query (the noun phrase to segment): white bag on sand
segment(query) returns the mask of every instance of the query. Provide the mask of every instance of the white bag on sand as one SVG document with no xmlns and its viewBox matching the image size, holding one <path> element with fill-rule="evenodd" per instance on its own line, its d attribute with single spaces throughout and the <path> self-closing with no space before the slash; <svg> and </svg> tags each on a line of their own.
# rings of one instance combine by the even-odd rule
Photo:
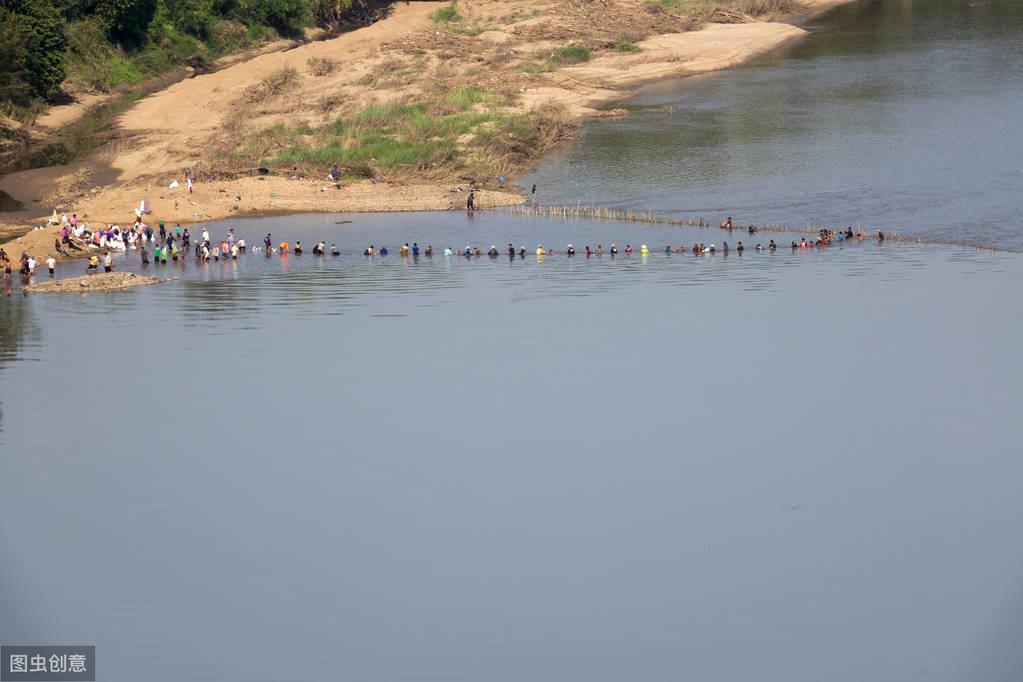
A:
<svg viewBox="0 0 1023 682">
<path fill-rule="evenodd" d="M 175 180 L 170 183 L 168 189 L 174 189 L 179 187 L 179 181 Z"/>
</svg>

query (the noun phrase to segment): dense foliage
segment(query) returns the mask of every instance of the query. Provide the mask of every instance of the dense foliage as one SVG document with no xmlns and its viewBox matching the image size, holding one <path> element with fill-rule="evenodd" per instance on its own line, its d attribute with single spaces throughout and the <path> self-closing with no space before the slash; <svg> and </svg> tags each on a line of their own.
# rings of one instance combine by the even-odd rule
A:
<svg viewBox="0 0 1023 682">
<path fill-rule="evenodd" d="M 52 101 L 68 84 L 80 89 L 106 89 L 138 83 L 142 79 L 178 64 L 198 62 L 278 36 L 294 36 L 310 25 L 335 26 L 345 21 L 353 10 L 353 0 L 0 0 L 0 106 L 8 111 L 40 101 Z"/>
</svg>

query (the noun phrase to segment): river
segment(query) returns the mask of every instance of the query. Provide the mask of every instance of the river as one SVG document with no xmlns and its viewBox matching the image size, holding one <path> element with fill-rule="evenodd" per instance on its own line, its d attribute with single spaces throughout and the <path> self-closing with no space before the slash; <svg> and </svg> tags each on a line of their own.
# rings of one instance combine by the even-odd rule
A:
<svg viewBox="0 0 1023 682">
<path fill-rule="evenodd" d="M 1020 285 L 1020 255 L 950 246 L 850 241 L 823 249 L 755 250 L 755 243 L 791 236 L 578 220 L 528 219 L 494 213 L 409 214 L 275 217 L 209 225 L 215 238 L 231 227 L 253 245 L 265 234 L 306 245 L 303 256 L 261 255 L 203 265 L 192 260 L 145 269 L 171 281 L 135 290 L 74 297 L 12 294 L 0 306 L 0 643 L 96 645 L 100 680 L 602 680 L 641 679 L 1001 682 L 1018 679 L 1023 637 L 1022 436 L 1016 421 L 1023 390 L 1023 311 L 1010 300 Z M 855 5 L 823 19 L 811 53 L 750 70 L 806 70 L 817 60 L 873 60 L 871 52 L 844 54 L 841 36 L 862 26 L 864 8 Z M 543 192 L 579 179 L 571 159 L 629 120 L 595 123 L 579 145 L 537 172 Z M 524 245 L 531 253 L 541 240 L 553 257 L 444 258 L 442 247 Z M 674 182 L 667 165 L 648 164 L 643 201 L 668 208 Z M 665 254 L 664 246 L 723 240 L 733 244 L 729 255 Z M 636 249 L 615 259 L 563 255 L 568 244 Z M 952 23 L 968 10 L 956 3 L 915 3 L 931 22 L 941 7 Z M 397 246 L 413 240 L 435 248 L 434 258 L 400 259 Z M 691 84 L 705 92 L 730 91 L 737 71 Z M 320 237 L 343 248 L 339 258 L 310 255 Z M 714 143 L 721 157 L 743 153 L 740 140 Z M 392 249 L 386 258 L 357 255 L 369 243 Z M 142 270 L 132 253 L 117 260 L 117 269 Z M 795 195 L 800 180 L 765 177 Z M 623 129 L 621 149 L 630 150 L 638 132 Z M 85 268 L 78 262 L 59 266 L 66 276 Z M 916 24 L 899 25 L 908 43 Z"/>
<path fill-rule="evenodd" d="M 894 0 L 854 3 L 835 10 L 811 26 L 809 37 L 748 67 L 654 86 L 629 103 L 626 118 L 591 120 L 579 142 L 527 179 L 526 187 L 537 183 L 540 200 L 553 203 L 593 203 L 663 211 L 682 218 L 729 214 L 742 221 L 796 226 L 850 224 L 946 241 L 1023 249 L 1020 197 L 1023 193 L 1023 67 L 1023 4 L 1009 0 Z"/>
</svg>

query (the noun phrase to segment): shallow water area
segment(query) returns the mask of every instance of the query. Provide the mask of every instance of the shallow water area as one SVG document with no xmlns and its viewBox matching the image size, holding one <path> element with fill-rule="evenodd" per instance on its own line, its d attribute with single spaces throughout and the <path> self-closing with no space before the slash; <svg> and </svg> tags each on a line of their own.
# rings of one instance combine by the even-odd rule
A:
<svg viewBox="0 0 1023 682">
<path fill-rule="evenodd" d="M 1015 342 L 1023 328 L 1019 308 L 999 305 L 999 293 L 1019 285 L 1019 256 L 962 249 L 857 242 L 819 251 L 666 256 L 663 245 L 718 241 L 721 231 L 459 214 L 360 216 L 341 226 L 330 215 L 231 222 L 251 245 L 267 232 L 308 249 L 299 257 L 248 255 L 232 262 L 148 269 L 180 277 L 155 286 L 83 297 L 14 295 L 1 301 L 0 574 L 0 640 L 95 643 L 105 680 L 277 680 L 294 676 L 361 680 L 594 679 L 648 678 L 854 680 L 1009 680 L 1019 669 L 1022 544 L 1017 531 L 1023 443 L 1014 423 L 1023 373 Z M 649 257 L 399 258 L 396 248 L 412 234 L 423 244 L 547 247 L 648 243 Z M 308 253 L 320 235 L 345 249 L 337 260 Z M 370 243 L 392 248 L 386 259 L 351 255 Z"/>
<path fill-rule="evenodd" d="M 789 225 L 852 225 L 944 241 L 1023 250 L 1021 214 L 1023 137 L 1019 124 L 1023 114 L 1023 5 L 1015 0 L 917 0 L 913 2 L 855 2 L 814 21 L 806 38 L 748 67 L 657 85 L 627 103 L 628 117 L 590 120 L 578 141 L 521 182 L 523 187 L 538 186 L 537 198 L 544 203 L 590 203 L 662 211 L 678 218 L 705 218 L 716 224 L 728 214 L 743 222 Z"/>
</svg>

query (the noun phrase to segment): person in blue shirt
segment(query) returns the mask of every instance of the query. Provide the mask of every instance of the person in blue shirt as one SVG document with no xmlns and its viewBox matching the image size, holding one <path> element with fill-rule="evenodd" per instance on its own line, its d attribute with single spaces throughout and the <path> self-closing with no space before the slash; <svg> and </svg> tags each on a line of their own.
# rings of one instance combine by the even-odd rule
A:
<svg viewBox="0 0 1023 682">
<path fill-rule="evenodd" d="M 388 250 L 386 246 L 382 246 L 379 250 L 379 255 L 381 256 L 385 256 L 388 254 Z"/>
<path fill-rule="evenodd" d="M 412 255 L 415 256 L 419 256 L 420 252 L 420 248 L 419 248 L 417 243 L 414 242 L 412 248 Z"/>
</svg>

